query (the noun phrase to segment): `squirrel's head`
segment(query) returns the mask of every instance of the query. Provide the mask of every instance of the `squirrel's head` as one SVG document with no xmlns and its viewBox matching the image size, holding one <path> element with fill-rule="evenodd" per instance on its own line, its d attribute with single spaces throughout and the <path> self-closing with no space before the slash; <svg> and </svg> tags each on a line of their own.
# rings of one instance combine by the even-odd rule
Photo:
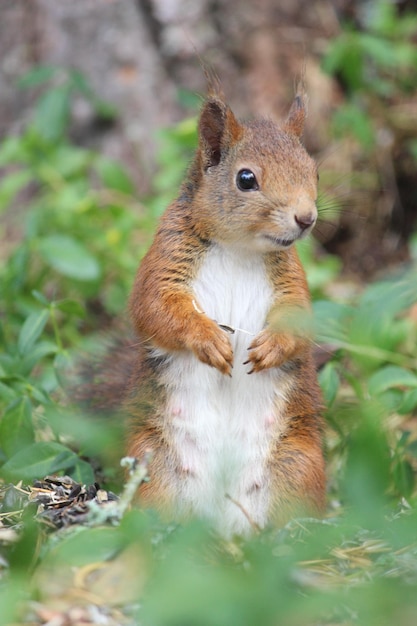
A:
<svg viewBox="0 0 417 626">
<path fill-rule="evenodd" d="M 244 123 L 238 121 L 229 107 L 217 96 L 211 96 L 205 102 L 199 120 L 199 144 L 197 156 L 198 180 L 195 209 L 200 213 L 198 219 L 206 224 L 212 238 L 224 243 L 242 243 L 252 249 L 267 252 L 286 248 L 311 231 L 317 219 L 316 199 L 317 195 L 317 166 L 300 141 L 306 115 L 305 99 L 301 96 L 296 96 L 285 122 L 280 126 L 269 120 L 260 120 Z"/>
</svg>

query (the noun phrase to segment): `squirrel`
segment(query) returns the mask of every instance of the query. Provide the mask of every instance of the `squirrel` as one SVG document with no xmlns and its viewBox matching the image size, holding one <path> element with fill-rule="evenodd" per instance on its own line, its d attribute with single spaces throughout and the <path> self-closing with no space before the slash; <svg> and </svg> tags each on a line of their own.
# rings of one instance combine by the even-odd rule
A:
<svg viewBox="0 0 417 626">
<path fill-rule="evenodd" d="M 195 516 L 209 520 L 222 536 L 244 535 L 268 525 L 283 525 L 296 515 L 322 515 L 325 505 L 325 472 L 322 445 L 322 403 L 312 353 L 312 344 L 302 313 L 310 311 L 310 298 L 305 274 L 293 244 L 311 232 L 317 219 L 317 166 L 300 141 L 307 111 L 304 95 L 297 95 L 282 126 L 266 119 L 244 122 L 238 121 L 221 93 L 211 90 L 203 103 L 198 124 L 198 148 L 177 199 L 165 210 L 152 243 L 137 272 L 129 302 L 130 318 L 138 340 L 122 368 L 129 372 L 123 408 L 129 419 L 127 454 L 141 459 L 150 449 L 149 480 L 139 488 L 139 502 L 180 519 Z"/>
<path fill-rule="evenodd" d="M 220 93 L 210 92 L 204 102 L 198 122 L 198 148 L 178 197 L 164 213 L 153 241 L 139 267 L 129 301 L 130 318 L 138 340 L 125 406 L 129 418 L 128 455 L 141 458 L 147 449 L 152 451 L 148 480 L 140 489 L 141 502 L 181 518 L 193 515 L 209 519 L 222 535 L 245 534 L 269 524 L 283 525 L 296 514 L 323 514 L 325 498 L 325 473 L 322 446 L 321 397 L 312 356 L 311 340 L 298 312 L 310 310 L 310 298 L 305 274 L 293 244 L 311 231 L 317 219 L 317 166 L 300 141 L 306 117 L 305 97 L 297 94 L 285 122 L 280 126 L 266 119 L 240 123 Z"/>
</svg>

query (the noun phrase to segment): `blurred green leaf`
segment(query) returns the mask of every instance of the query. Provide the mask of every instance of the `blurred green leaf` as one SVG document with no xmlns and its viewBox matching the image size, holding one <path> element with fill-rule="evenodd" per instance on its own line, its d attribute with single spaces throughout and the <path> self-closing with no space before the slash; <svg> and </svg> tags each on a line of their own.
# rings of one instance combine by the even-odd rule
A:
<svg viewBox="0 0 417 626">
<path fill-rule="evenodd" d="M 313 305 L 314 316 L 316 327 L 316 340 L 325 343 L 338 343 L 347 341 L 347 333 L 349 325 L 349 319 L 354 309 L 351 306 L 326 300 L 317 300 Z"/>
<path fill-rule="evenodd" d="M 1 469 L 1 475 L 11 480 L 17 480 L 30 481 L 38 478 L 42 478 L 49 474 L 53 474 L 59 471 L 75 466 L 78 459 L 77 455 L 65 446 L 55 442 L 36 442 L 20 450 L 7 461 Z"/>
<path fill-rule="evenodd" d="M 36 66 L 21 77 L 18 81 L 18 87 L 23 88 L 31 88 L 36 87 L 47 82 L 53 78 L 59 70 L 57 67 L 44 65 Z"/>
<path fill-rule="evenodd" d="M 13 163 L 20 163 L 25 160 L 25 156 L 26 152 L 25 148 L 20 137 L 13 136 L 9 136 L 4 139 L 0 145 L 0 166 L 7 165 Z"/>
<path fill-rule="evenodd" d="M 23 376 L 28 376 L 34 367 L 41 362 L 44 357 L 52 355 L 56 353 L 58 349 L 56 343 L 48 340 L 38 342 L 29 350 L 27 350 L 20 361 L 20 371 Z"/>
<path fill-rule="evenodd" d="M 19 170 L 6 175 L 0 183 L 0 210 L 7 207 L 12 201 L 18 192 L 26 186 L 30 181 L 32 177 L 31 173 L 27 170 Z"/>
<path fill-rule="evenodd" d="M 387 366 L 381 369 L 380 369 L 369 378 L 368 385 L 369 391 L 371 395 L 377 395 L 388 389 L 399 387 L 417 387 L 417 376 L 411 372 L 403 368 L 395 366 Z"/>
<path fill-rule="evenodd" d="M 34 123 L 37 130 L 44 139 L 51 142 L 56 141 L 60 138 L 66 130 L 68 125 L 70 113 L 70 102 L 71 90 L 66 84 L 59 87 L 55 87 L 50 89 L 43 94 L 37 104 L 35 111 Z"/>
<path fill-rule="evenodd" d="M 72 189 L 75 183 L 76 177 L 82 177 L 76 182 L 80 183 L 84 183 L 84 187 L 86 186 L 83 177 L 88 174 L 87 168 L 93 160 L 93 154 L 84 148 L 80 148 L 75 146 L 65 144 L 59 146 L 54 153 L 54 166 L 59 173 L 66 179 L 71 179 L 72 185 L 68 187 Z"/>
<path fill-rule="evenodd" d="M 322 64 L 323 70 L 331 75 L 340 74 L 346 85 L 349 91 L 354 92 L 363 86 L 363 75 L 364 65 L 363 52 L 361 44 L 361 34 L 350 30 L 346 30 L 337 38 L 330 41 L 327 51 L 323 59 Z"/>
<path fill-rule="evenodd" d="M 76 481 L 81 484 L 90 485 L 94 483 L 95 479 L 94 472 L 90 464 L 82 459 L 78 459 L 73 468 L 70 472 L 70 476 Z"/>
<path fill-rule="evenodd" d="M 32 292 L 33 297 L 45 307 L 49 307 L 49 300 L 40 292 L 36 290 L 32 290 L 31 294 Z"/>
<path fill-rule="evenodd" d="M 409 461 L 400 454 L 393 465 L 393 479 L 396 491 L 403 497 L 408 498 L 413 493 L 415 481 L 413 467 Z"/>
<path fill-rule="evenodd" d="M 98 562 L 102 562 L 112 558 L 125 546 L 126 540 L 120 532 L 119 528 L 91 528 L 79 526 L 77 534 L 69 534 L 62 537 L 59 543 L 51 543 L 45 555 L 41 567 L 53 574 L 57 567 L 64 565 L 68 567 L 81 567 L 90 563 Z"/>
<path fill-rule="evenodd" d="M 98 279 L 100 275 L 100 266 L 95 256 L 87 250 L 83 244 L 71 237 L 66 235 L 51 235 L 45 237 L 40 240 L 38 245 L 39 251 L 46 262 L 56 271 L 66 276 L 82 281 L 90 281 Z"/>
<path fill-rule="evenodd" d="M 75 300 L 68 299 L 64 299 L 55 303 L 55 308 L 73 317 L 81 318 L 85 317 L 85 309 L 81 303 Z"/>
<path fill-rule="evenodd" d="M 398 410 L 402 414 L 407 414 L 413 412 L 417 407 L 417 389 L 412 389 L 403 394 L 403 398 L 402 403 Z"/>
<path fill-rule="evenodd" d="M 333 117 L 333 121 L 335 132 L 337 136 L 346 135 L 355 137 L 361 143 L 364 148 L 368 149 L 374 146 L 375 136 L 372 120 L 364 109 L 354 102 L 349 102 L 339 106 Z"/>
<path fill-rule="evenodd" d="M 319 380 L 323 393 L 325 402 L 328 407 L 332 405 L 336 397 L 340 384 L 340 380 L 335 364 L 331 362 L 328 362 L 319 373 Z"/>
<path fill-rule="evenodd" d="M 0 381 L 0 399 L 2 399 L 5 405 L 6 404 L 7 405 L 14 401 L 17 397 L 20 397 L 20 394 L 12 387 L 10 385 Z"/>
<path fill-rule="evenodd" d="M 96 169 L 104 184 L 109 188 L 127 194 L 132 194 L 134 191 L 134 185 L 124 169 L 116 162 L 107 158 L 102 157 L 96 161 Z"/>
<path fill-rule="evenodd" d="M 30 351 L 39 337 L 42 333 L 49 318 L 49 312 L 46 308 L 42 310 L 31 313 L 25 321 L 21 329 L 18 339 L 18 351 L 23 355 Z"/>
<path fill-rule="evenodd" d="M 360 36 L 361 46 L 364 53 L 368 54 L 373 61 L 377 63 L 382 67 L 392 67 L 397 63 L 396 54 L 397 46 L 388 46 L 386 39 L 366 33 L 362 33 Z"/>
<path fill-rule="evenodd" d="M 113 105 L 98 98 L 83 74 L 77 70 L 71 70 L 69 76 L 70 78 L 70 82 L 74 89 L 78 90 L 90 103 L 93 107 L 97 115 L 104 119 L 111 120 L 116 116 L 117 110 Z"/>
<path fill-rule="evenodd" d="M 27 397 L 21 397 L 12 404 L 4 413 L 0 422 L 0 445 L 7 457 L 11 457 L 20 450 L 34 443 L 35 437 L 34 429 L 32 419 L 32 409 L 30 401 Z"/>
<path fill-rule="evenodd" d="M 22 615 L 25 610 L 25 603 L 27 600 L 28 591 L 26 587 L 26 582 L 19 577 L 7 578 L 3 579 L 0 588 L 0 605 L 1 609 L 0 614 L 0 626 L 10 626 L 13 624 L 21 623 Z"/>
<path fill-rule="evenodd" d="M 381 427 L 381 412 L 379 407 L 370 401 L 358 408 L 360 415 L 360 422 L 358 426 L 350 435 L 346 472 L 343 481 L 343 490 L 350 505 L 360 512 L 364 523 L 380 528 L 382 521 L 382 511 L 387 501 L 387 495 L 390 483 L 390 450 L 385 432 Z"/>
</svg>

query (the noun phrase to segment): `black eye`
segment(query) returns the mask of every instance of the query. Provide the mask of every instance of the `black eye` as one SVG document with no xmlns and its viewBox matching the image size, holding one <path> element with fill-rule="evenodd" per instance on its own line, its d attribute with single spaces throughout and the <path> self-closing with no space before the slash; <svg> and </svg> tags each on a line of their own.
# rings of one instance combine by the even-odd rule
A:
<svg viewBox="0 0 417 626">
<path fill-rule="evenodd" d="M 255 174 L 251 170 L 247 169 L 243 169 L 238 172 L 236 179 L 236 183 L 238 188 L 242 191 L 251 191 L 258 190 L 259 186 Z"/>
</svg>

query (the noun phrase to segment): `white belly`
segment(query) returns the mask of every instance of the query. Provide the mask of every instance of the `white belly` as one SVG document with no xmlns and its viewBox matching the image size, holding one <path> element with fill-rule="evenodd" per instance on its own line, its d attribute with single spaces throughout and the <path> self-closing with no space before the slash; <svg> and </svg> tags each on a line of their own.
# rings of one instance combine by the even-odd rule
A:
<svg viewBox="0 0 417 626">
<path fill-rule="evenodd" d="M 250 529 L 250 520 L 261 526 L 266 524 L 269 505 L 269 482 L 265 467 L 272 440 L 277 438 L 284 427 L 283 418 L 285 399 L 285 374 L 277 368 L 249 375 L 250 365 L 242 365 L 248 359 L 248 348 L 253 338 L 264 326 L 267 313 L 271 305 L 272 291 L 267 279 L 263 258 L 259 255 L 248 256 L 216 246 L 207 255 L 193 287 L 197 303 L 210 318 L 238 330 L 230 336 L 234 353 L 233 373 L 231 378 L 202 363 L 192 353 L 180 353 L 172 357 L 165 375 L 168 397 L 165 425 L 176 448 L 184 473 L 178 488 L 177 499 L 180 512 L 196 514 L 211 519 L 222 534 L 244 533 Z"/>
</svg>

